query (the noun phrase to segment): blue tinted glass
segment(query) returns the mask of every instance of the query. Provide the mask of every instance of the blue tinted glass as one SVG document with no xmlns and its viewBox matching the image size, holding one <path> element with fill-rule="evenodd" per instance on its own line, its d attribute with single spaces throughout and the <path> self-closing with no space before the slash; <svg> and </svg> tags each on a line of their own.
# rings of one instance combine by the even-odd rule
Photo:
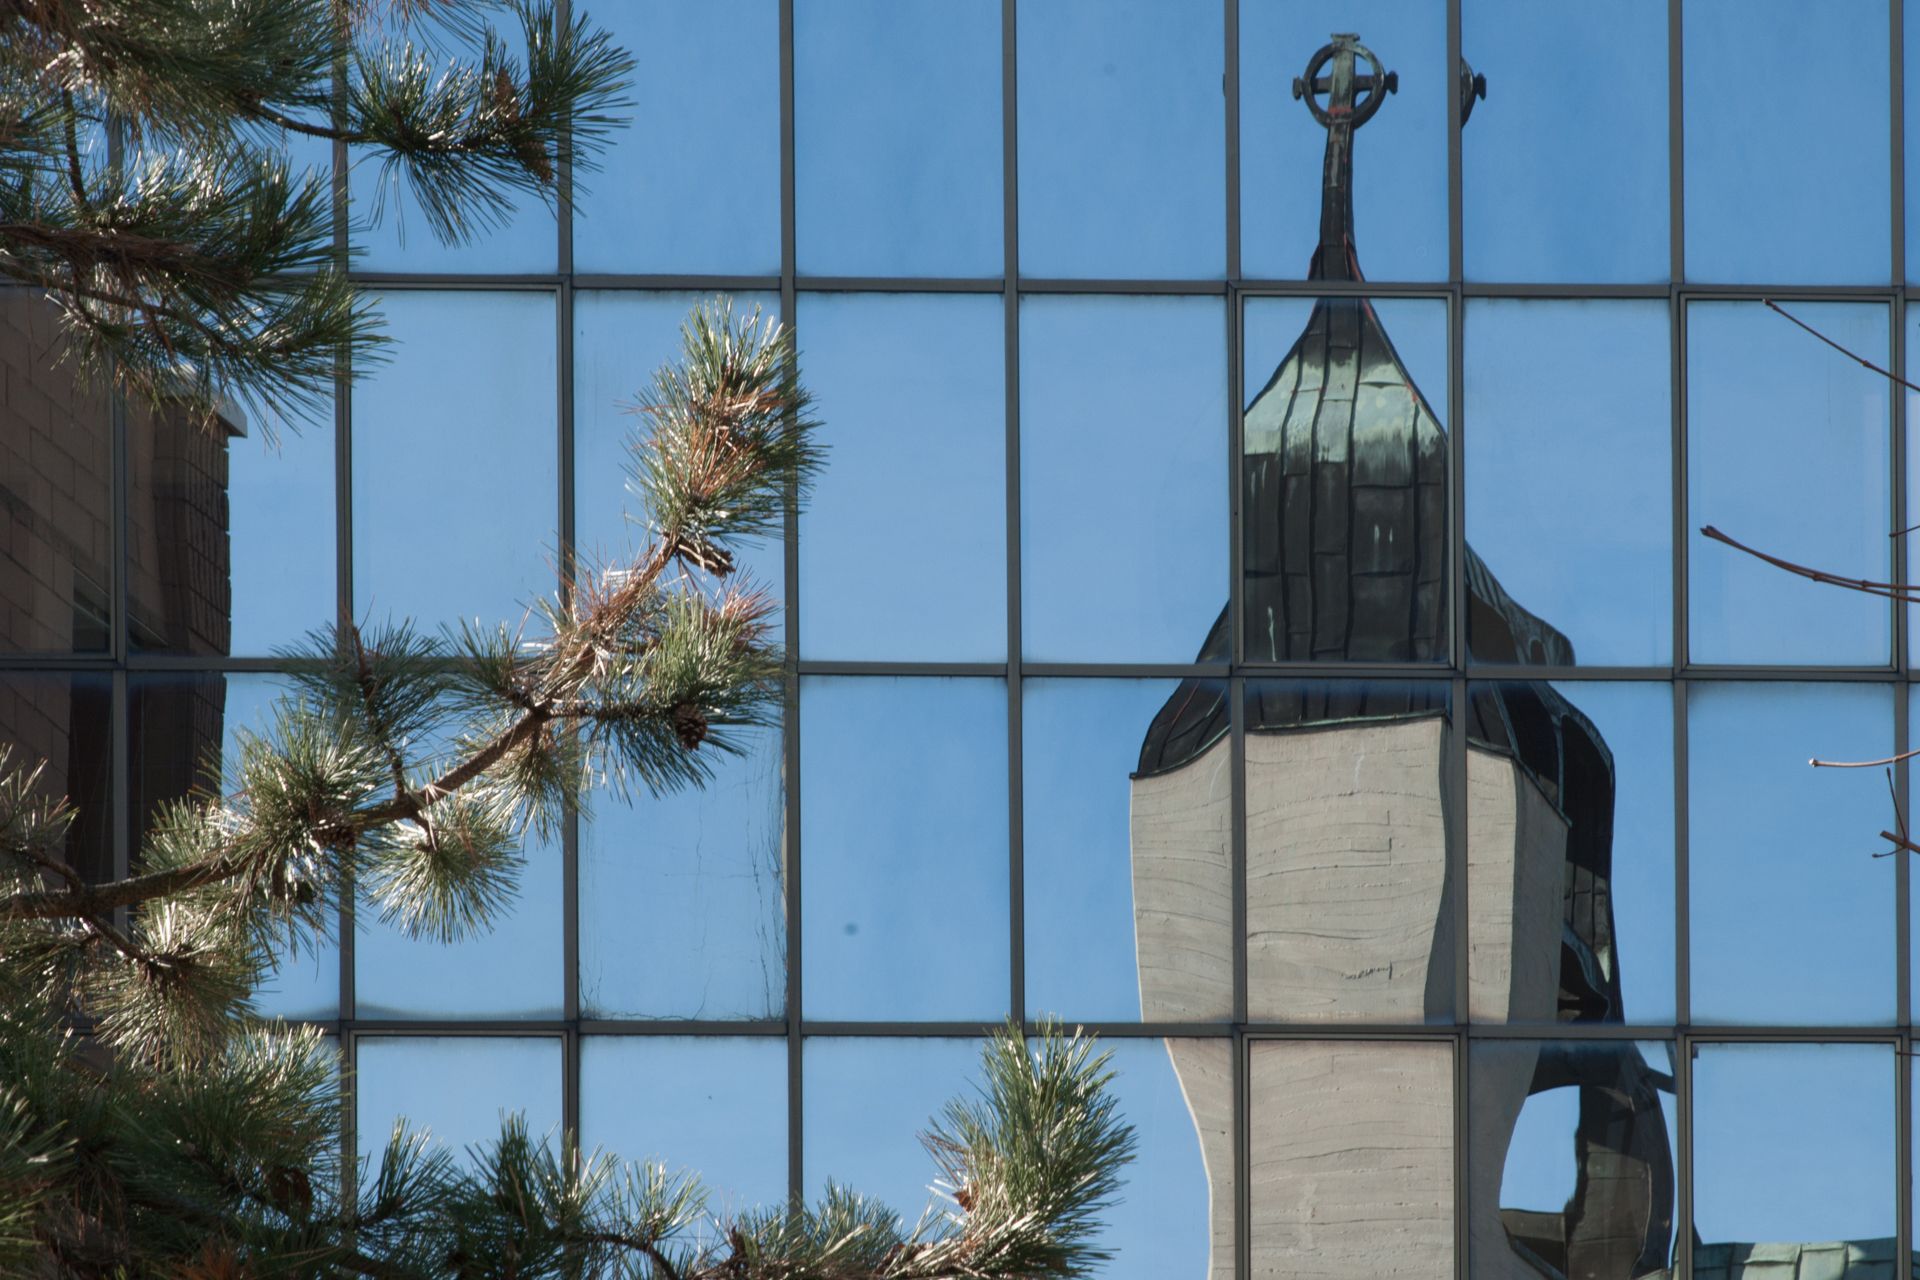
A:
<svg viewBox="0 0 1920 1280">
<path fill-rule="evenodd" d="M 5 553 L 0 556 L 0 653 L 105 652 L 112 643 L 114 556 L 113 425 L 108 395 L 80 384 L 63 352 L 58 308 L 34 289 L 4 288 L 0 298 L 0 362 L 4 362 L 6 401 L 0 408 L 0 474 L 6 499 L 0 521 Z M 129 604 L 157 596 L 156 567 L 149 558 L 127 566 Z"/>
<path fill-rule="evenodd" d="M 550 272 L 556 269 L 558 239 L 553 202 L 558 190 L 549 188 L 546 199 L 531 193 L 510 194 L 506 214 L 472 230 L 462 243 L 446 243 L 436 236 L 401 167 L 385 165 L 381 152 L 357 146 L 350 151 L 349 186 L 353 244 L 362 251 L 353 264 L 357 269 L 394 272 L 474 272 L 507 273 Z M 455 62 L 471 68 L 479 62 L 478 41 L 451 32 L 431 8 L 414 8 L 428 16 L 404 25 L 395 19 L 392 7 L 372 11 L 379 19 L 369 26 L 361 46 L 376 51 L 389 42 L 397 53 L 406 42 L 438 72 Z M 478 16 L 498 34 L 523 78 L 526 64 L 524 30 L 510 6 L 499 6 Z M 479 211 L 468 203 L 469 217 Z"/>
<path fill-rule="evenodd" d="M 395 1119 L 406 1118 L 410 1132 L 427 1132 L 435 1142 L 460 1153 L 475 1145 L 497 1142 L 506 1115 L 522 1113 L 531 1138 L 557 1143 L 560 1137 L 562 1049 L 559 1037 L 506 1037 L 460 1036 L 398 1037 L 360 1036 L 355 1043 L 356 1134 L 360 1156 L 377 1161 L 392 1132 Z"/>
<path fill-rule="evenodd" d="M 1432 682 L 1282 681 L 1249 681 L 1245 697 L 1246 959 L 1249 1016 L 1256 1021 L 1394 1023 L 1453 1022 L 1457 948 L 1443 779 L 1450 697 L 1446 685 Z M 1196 813 L 1205 799 L 1195 750 L 1214 734 L 1217 714 L 1203 703 L 1163 711 L 1166 745 L 1153 754 L 1167 776 L 1166 796 Z"/>
<path fill-rule="evenodd" d="M 1907 175 L 1915 175 L 1920 161 L 1920 94 L 1903 93 L 1904 103 L 1904 121 L 1903 136 L 1906 150 L 1905 163 Z M 1903 22 L 1905 74 L 1910 80 L 1920 66 L 1920 0 L 1900 0 L 1904 5 Z M 1907 267 L 1906 275 L 1910 282 L 1920 278 L 1920 203 L 1910 195 L 1904 200 Z M 1908 177 L 1909 190 L 1915 185 L 1913 177 Z"/>
<path fill-rule="evenodd" d="M 647 420 L 633 411 L 641 393 L 651 386 L 656 371 L 682 359 L 681 328 L 695 306 L 723 301 L 723 296 L 683 292 L 626 292 L 583 290 L 575 296 L 574 365 L 574 542 L 586 565 L 609 566 L 626 563 L 643 550 L 649 534 L 641 504 L 627 486 L 631 445 L 648 429 Z M 748 544 L 738 562 L 746 580 L 780 598 L 785 590 L 782 541 L 765 537 Z M 763 317 L 778 316 L 778 295 L 746 293 L 732 297 L 734 311 L 743 317 L 760 307 Z"/>
<path fill-rule="evenodd" d="M 604 1018 L 778 1018 L 785 1008 L 786 953 L 781 736 L 776 729 L 741 733 L 745 751 L 739 756 L 712 755 L 713 776 L 704 786 L 658 797 L 635 795 L 630 803 L 604 791 L 594 794 L 580 825 L 580 997 L 589 1015 Z"/>
<path fill-rule="evenodd" d="M 248 438 L 231 439 L 227 446 L 227 505 L 230 539 L 232 635 L 228 651 L 241 656 L 265 656 L 333 620 L 336 610 L 335 436 L 330 405 L 315 420 L 304 423 L 252 423 Z M 270 425 L 278 443 L 265 439 Z"/>
<path fill-rule="evenodd" d="M 1447 96 L 1457 83 L 1446 66 L 1446 7 L 1419 0 L 1315 0 L 1311 3 L 1250 0 L 1240 8 L 1240 134 L 1242 262 L 1248 277 L 1302 279 L 1320 238 L 1320 182 L 1328 133 L 1292 95 L 1292 86 L 1333 32 L 1354 32 L 1400 80 L 1398 90 L 1355 135 L 1353 169 L 1354 228 L 1359 267 L 1375 280 L 1443 280 L 1448 273 L 1447 188 Z"/>
<path fill-rule="evenodd" d="M 613 134 L 598 171 L 575 177 L 574 267 L 581 272 L 775 274 L 780 268 L 780 28 L 778 0 L 713 0 L 695 5 L 668 0 L 629 0 L 591 10 L 617 43 L 633 53 L 639 65 L 628 89 L 633 124 Z"/>
<path fill-rule="evenodd" d="M 805 1043 L 803 1056 L 805 1157 L 803 1188 L 808 1199 L 817 1201 L 829 1181 L 886 1204 L 911 1224 L 930 1202 L 939 1211 L 954 1207 L 931 1190 L 939 1171 L 917 1138 L 950 1098 L 969 1096 L 978 1076 L 979 1042 L 966 1039 L 895 1038 L 881 1039 L 810 1037 Z"/>
<path fill-rule="evenodd" d="M 992 1018 L 1004 1011 L 1008 997 L 1007 708 L 1004 682 L 983 679 L 808 678 L 801 683 L 802 834 L 806 1015 L 818 1019 Z"/>
<path fill-rule="evenodd" d="M 528 837 L 516 893 L 488 930 L 454 943 L 409 938 L 397 926 L 381 921 L 378 907 L 362 897 L 355 955 L 357 1014 L 363 1018 L 404 1017 L 431 1018 L 556 1018 L 562 1015 L 562 870 L 559 844 Z"/>
<path fill-rule="evenodd" d="M 1224 35 L 1221 7 L 1162 0 L 1057 0 L 1018 8 L 1018 82 L 1019 266 L 1024 277 L 1214 278 L 1224 271 Z"/>
<path fill-rule="evenodd" d="M 1890 574 L 1889 383 L 1758 303 L 1695 303 L 1688 307 L 1688 524 L 1694 529 L 1710 525 L 1751 547 L 1829 572 L 1884 581 Z M 1693 662 L 1888 663 L 1889 610 L 1884 600 L 1807 581 L 1694 533 L 1689 536 L 1690 645 Z M 1890 339 L 1886 308 L 1877 304 L 1792 302 L 1790 313 L 1865 358 L 1884 363 Z"/>
<path fill-rule="evenodd" d="M 1253 1274 L 1335 1276 L 1445 1276 L 1454 1273 L 1455 1238 L 1454 1055 L 1448 1042 L 1256 1041 L 1250 1048 L 1249 1112 L 1250 1258 Z"/>
<path fill-rule="evenodd" d="M 1895 1222 L 1894 1054 L 1888 1045 L 1831 1044 L 1823 1045 L 1705 1045 L 1696 1050 L 1692 1075 L 1695 1275 L 1713 1275 L 1709 1267 L 1728 1265 L 1717 1253 L 1731 1252 L 1733 1262 L 1745 1261 L 1743 1245 L 1775 1245 L 1767 1254 L 1754 1249 L 1755 1261 L 1799 1262 L 1798 1275 L 1865 1275 L 1876 1269 L 1856 1265 L 1867 1258 L 1815 1257 L 1838 1252 L 1833 1241 L 1875 1241 L 1883 1247 L 1878 1260 L 1887 1275 Z M 1797 1260 L 1785 1246 L 1807 1245 Z"/>
<path fill-rule="evenodd" d="M 648 1161 L 698 1176 L 709 1195 L 709 1213 L 723 1218 L 748 1209 L 782 1203 L 787 1193 L 787 1056 L 785 1040 L 723 1037 L 583 1036 L 580 1048 L 582 1149 L 601 1149 L 628 1162 Z"/>
<path fill-rule="evenodd" d="M 356 385 L 353 396 L 355 616 L 410 617 L 428 632 L 461 618 L 479 618 L 483 626 L 520 620 L 532 598 L 552 592 L 556 536 L 554 299 L 547 293 L 407 292 L 386 294 L 381 301 L 393 342 L 389 361 Z"/>
<path fill-rule="evenodd" d="M 1884 778 L 1875 770 L 1811 770 L 1808 758 L 1863 760 L 1889 755 L 1893 725 L 1890 690 L 1882 686 L 1694 684 L 1689 687 L 1689 807 L 1692 1009 L 1696 1021 L 1841 1024 L 1891 1021 L 1894 1013 L 1894 864 L 1871 856 L 1888 815 Z"/>
<path fill-rule="evenodd" d="M 1563 634 L 1583 664 L 1666 664 L 1672 646 L 1670 354 L 1667 306 L 1657 301 L 1525 301 L 1476 299 L 1468 304 L 1465 330 L 1466 508 L 1467 540 L 1517 602 Z M 1481 662 L 1501 659 L 1491 640 L 1470 614 L 1470 647 Z"/>
<path fill-rule="evenodd" d="M 1154 1280 L 1174 1276 L 1228 1279 L 1234 1275 L 1231 1039 L 1214 1040 L 1108 1039 L 1101 1047 L 1110 1053 L 1115 1078 L 1111 1087 L 1118 1112 L 1134 1127 L 1138 1145 L 1134 1161 L 1124 1170 L 1117 1204 L 1103 1213 L 1097 1243 L 1117 1254 L 1104 1273 L 1116 1280 Z"/>
<path fill-rule="evenodd" d="M 844 0 L 831 6 L 801 4 L 794 9 L 796 232 L 799 271 L 814 275 L 1000 275 L 1004 266 L 1003 236 L 1000 5 L 990 0 Z"/>
<path fill-rule="evenodd" d="M 1722 282 L 1883 283 L 1890 273 L 1890 181 L 1887 42 L 1890 28 L 1886 0 L 1843 0 L 1811 6 L 1791 0 L 1690 0 L 1684 5 L 1686 268 L 1689 279 Z M 1838 130 L 1808 105 L 1810 86 L 1844 84 L 1849 101 L 1860 106 Z"/>
<path fill-rule="evenodd" d="M 802 375 L 815 398 L 828 460 L 800 522 L 801 653 L 815 659 L 986 660 L 1004 657 L 1006 646 L 1004 306 L 999 296 L 894 296 L 848 294 L 804 296 L 798 312 Z"/>
<path fill-rule="evenodd" d="M 1671 1046 L 1665 1043 L 1493 1042 L 1476 1041 L 1470 1054 L 1472 1129 L 1470 1184 L 1474 1275 L 1522 1275 L 1535 1260 L 1567 1263 L 1561 1274 L 1616 1280 L 1646 1274 L 1671 1262 L 1678 1148 Z"/>
<path fill-rule="evenodd" d="M 1173 681 L 1030 679 L 1023 686 L 1023 862 L 1027 897 L 1025 962 L 1028 1009 L 1075 1019 L 1123 1021 L 1142 1017 L 1143 992 L 1149 997 L 1148 1020 L 1175 1022 L 1232 1016 L 1230 773 L 1224 740 L 1190 770 L 1166 777 L 1142 772 L 1142 747 L 1164 705 L 1189 691 Z M 1155 970 L 1143 971 L 1142 960 L 1160 958 Z M 1213 687 L 1212 697 L 1224 697 L 1224 682 Z"/>
<path fill-rule="evenodd" d="M 1472 1015 L 1475 1021 L 1594 1021 L 1660 1023 L 1672 1020 L 1674 1004 L 1672 696 L 1666 685 L 1508 683 L 1474 685 L 1468 759 L 1468 925 Z"/>
<path fill-rule="evenodd" d="M 1190 661 L 1226 602 L 1228 469 L 1223 318 L 1218 299 L 1040 297 L 1023 300 L 1021 312 L 1021 446 L 1023 641 L 1026 657 L 1041 660 L 1106 661 Z"/>
<path fill-rule="evenodd" d="M 1489 79 L 1489 98 L 1475 104 L 1462 137 L 1465 272 L 1469 279 L 1512 281 L 1649 282 L 1667 279 L 1669 266 L 1667 5 L 1664 0 L 1627 0 L 1602 6 L 1543 5 L 1523 0 L 1467 0 L 1462 6 L 1462 54 Z"/>
</svg>

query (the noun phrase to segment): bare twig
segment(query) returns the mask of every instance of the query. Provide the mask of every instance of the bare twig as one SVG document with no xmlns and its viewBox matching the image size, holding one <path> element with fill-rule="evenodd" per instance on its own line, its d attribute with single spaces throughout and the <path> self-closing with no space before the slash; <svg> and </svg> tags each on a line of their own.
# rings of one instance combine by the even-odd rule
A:
<svg viewBox="0 0 1920 1280">
<path fill-rule="evenodd" d="M 1920 747 L 1891 756 L 1879 759 L 1859 761 L 1832 761 L 1815 758 L 1809 760 L 1810 766 L 1817 768 L 1863 768 L 1889 766 L 1903 762 L 1920 754 Z"/>
<path fill-rule="evenodd" d="M 1795 316 L 1771 299 L 1763 299 L 1764 305 L 1833 349 L 1866 368 L 1910 390 L 1920 392 L 1920 386 L 1861 356 Z"/>
<path fill-rule="evenodd" d="M 1785 571 L 1820 583 L 1839 586 L 1902 602 L 1920 603 L 1920 585 L 1850 578 L 1789 561 L 1744 544 L 1709 524 L 1700 530 L 1702 535 L 1725 544 Z"/>
</svg>

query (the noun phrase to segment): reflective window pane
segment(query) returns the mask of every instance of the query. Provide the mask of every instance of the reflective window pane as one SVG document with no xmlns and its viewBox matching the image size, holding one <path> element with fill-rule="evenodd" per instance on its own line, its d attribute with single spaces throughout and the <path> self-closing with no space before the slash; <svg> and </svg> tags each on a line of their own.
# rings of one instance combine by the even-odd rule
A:
<svg viewBox="0 0 1920 1280">
<path fill-rule="evenodd" d="M 1719 1045 L 1698 1047 L 1692 1067 L 1694 1276 L 1707 1280 L 1756 1275 L 1765 1263 L 1785 1275 L 1891 1275 L 1895 1216 L 1894 1054 L 1888 1045 L 1858 1044 L 1790 1045 Z"/>
<path fill-rule="evenodd" d="M 979 1077 L 980 1042 L 961 1038 L 811 1038 L 805 1040 L 803 1064 L 805 1153 L 804 1194 L 816 1202 L 830 1181 L 887 1205 L 911 1224 L 929 1203 L 938 1211 L 954 1207 L 931 1189 L 940 1173 L 917 1137 L 951 1098 L 969 1096 Z"/>
<path fill-rule="evenodd" d="M 1417 0 L 1250 0 L 1239 7 L 1241 260 L 1248 277 L 1303 279 L 1320 238 L 1320 196 L 1327 131 L 1292 94 L 1292 85 L 1334 32 L 1356 32 L 1389 71 L 1397 73 L 1399 88 L 1354 135 L 1352 182 L 1353 225 L 1359 267 L 1369 279 L 1401 281 L 1445 279 L 1448 271 L 1447 192 L 1447 96 L 1457 84 L 1446 65 L 1446 7 Z M 1478 63 L 1480 55 L 1466 48 L 1468 58 Z"/>
<path fill-rule="evenodd" d="M 35 790 L 46 801 L 70 800 L 76 813 L 62 854 L 67 863 L 89 881 L 104 881 L 114 875 L 112 765 L 113 720 L 111 678 L 105 674 L 9 673 L 0 676 L 0 749 L 7 752 L 9 769 L 41 769 Z"/>
<path fill-rule="evenodd" d="M 1489 81 L 1489 99 L 1475 104 L 1462 135 L 1464 256 L 1468 279 L 1503 281 L 1656 282 L 1669 274 L 1667 3 L 1663 0 L 1624 0 L 1603 6 L 1542 5 L 1523 0 L 1465 0 L 1462 6 L 1462 53 Z M 1591 110 L 1597 100 L 1608 103 L 1605 113 Z"/>
<path fill-rule="evenodd" d="M 1468 732 L 1468 914 L 1471 1017 L 1484 1022 L 1569 1021 L 1668 1023 L 1674 1012 L 1673 728 L 1671 691 L 1666 685 L 1549 683 L 1541 681 L 1472 685 Z"/>
<path fill-rule="evenodd" d="M 1018 94 L 1019 252 L 1021 275 L 1033 277 L 1217 278 L 1224 269 L 1224 186 L 1223 19 L 1220 7 L 1169 0 L 1058 0 L 1018 8 Z"/>
<path fill-rule="evenodd" d="M 1231 794 L 1225 682 L 1028 679 L 1023 685 L 1023 860 L 1026 896 L 1025 966 L 1028 1008 L 1072 1019 L 1188 1022 L 1231 1017 L 1233 1005 Z M 1165 746 L 1165 727 L 1202 702 L 1217 712 L 1197 733 L 1194 759 L 1163 767 L 1155 748 Z"/>
<path fill-rule="evenodd" d="M 1711 525 L 1751 547 L 1794 562 L 1850 577 L 1886 581 L 1890 573 L 1889 383 L 1756 302 L 1706 302 L 1688 307 L 1688 515 L 1691 528 Z M 1690 645 L 1694 662 L 1746 662 L 1883 664 L 1889 662 L 1889 612 L 1885 600 L 1808 581 L 1694 533 L 1689 539 Z M 1879 304 L 1795 302 L 1787 305 L 1791 314 L 1863 357 L 1884 363 L 1889 346 L 1887 311 Z"/>
<path fill-rule="evenodd" d="M 695 307 L 725 303 L 726 296 L 681 292 L 579 291 L 574 298 L 574 543 L 585 565 L 606 567 L 629 562 L 645 548 L 649 534 L 640 502 L 628 487 L 630 447 L 648 427 L 635 410 L 642 392 L 651 387 L 656 371 L 682 360 L 681 328 Z M 780 599 L 784 592 L 784 552 L 780 538 L 758 538 L 745 545 L 737 563 L 744 580 Z M 759 308 L 763 317 L 777 317 L 780 302 L 774 294 L 740 293 L 730 298 L 735 314 L 743 318 Z"/>
<path fill-rule="evenodd" d="M 802 297 L 798 315 L 802 370 L 822 424 L 818 437 L 829 459 L 800 518 L 801 653 L 815 659 L 993 660 L 1006 652 L 1004 303 L 996 296 L 817 294 Z"/>
<path fill-rule="evenodd" d="M 804 678 L 801 691 L 802 878 L 806 1016 L 815 1019 L 996 1018 L 1004 1012 L 1008 995 L 1008 790 L 1006 686 L 996 679 Z"/>
<path fill-rule="evenodd" d="M 1433 661 L 1448 653 L 1447 449 L 1444 410 L 1448 393 L 1445 304 L 1438 301 L 1347 298 L 1249 300 L 1245 313 L 1247 388 L 1241 430 L 1241 498 L 1245 658 L 1250 661 Z M 1203 656 L 1226 658 L 1224 627 L 1216 629 Z M 1390 333 L 1404 335 L 1405 356 Z"/>
<path fill-rule="evenodd" d="M 1894 1017 L 1894 863 L 1871 856 L 1890 815 L 1885 781 L 1877 770 L 1810 769 L 1808 757 L 1848 760 L 1880 758 L 1891 753 L 1893 723 L 1890 690 L 1883 686 L 1694 683 L 1689 688 L 1689 825 L 1692 1009 L 1695 1021 L 1836 1024 L 1888 1022 Z"/>
<path fill-rule="evenodd" d="M 787 1191 L 787 1050 L 783 1038 L 611 1036 L 584 1036 L 580 1043 L 581 1137 L 583 1150 L 601 1149 L 627 1162 L 651 1161 L 698 1177 L 709 1194 L 709 1214 L 723 1218 L 753 1208 L 784 1203 Z"/>
<path fill-rule="evenodd" d="M 1672 646 L 1671 476 L 1672 430 L 1668 312 L 1664 301 L 1527 301 L 1475 299 L 1468 304 L 1465 329 L 1466 517 L 1468 542 L 1518 607 L 1565 639 L 1571 661 L 1609 665 L 1666 665 Z M 1538 656 L 1508 643 L 1514 628 L 1492 601 L 1474 598 L 1469 616 L 1469 646 L 1477 662 L 1538 661 Z"/>
<path fill-rule="evenodd" d="M 1853 0 L 1809 6 L 1790 0 L 1688 0 L 1683 9 L 1686 238 L 1686 270 L 1692 280 L 1723 282 L 1885 283 L 1890 271 L 1889 131 L 1887 42 L 1890 31 L 1886 0 Z M 1808 86 L 1844 84 L 1850 100 L 1863 105 L 1840 130 L 1808 108 Z"/>
<path fill-rule="evenodd" d="M 275 443 L 265 439 L 265 423 L 252 426 L 249 439 L 233 439 L 228 446 L 228 513 L 231 551 L 232 653 L 257 658 L 298 643 L 308 632 L 332 622 L 336 612 L 335 438 L 329 405 L 323 421 L 275 424 Z"/>
<path fill-rule="evenodd" d="M 797 253 L 800 272 L 813 275 L 932 276 L 1000 276 L 1004 267 L 1002 188 L 1001 9 L 993 0 L 846 0 L 832 5 L 797 5 L 793 11 Z"/>
<path fill-rule="evenodd" d="M 1023 301 L 1021 315 L 1021 528 L 1024 650 L 1029 660 L 1189 662 L 1200 651 L 1226 600 L 1228 523 L 1224 334 L 1219 300 L 1127 297 L 1035 297 Z"/>
<path fill-rule="evenodd" d="M 638 60 L 638 69 L 626 89 L 633 124 L 612 134 L 597 171 L 577 177 L 574 267 L 581 272 L 776 274 L 780 268 L 780 28 L 778 0 L 714 0 L 692 5 L 674 0 L 626 0 L 593 8 L 591 17 Z M 715 81 L 715 68 L 725 68 L 724 83 Z"/>
<path fill-rule="evenodd" d="M 112 430 L 107 394 L 77 382 L 71 364 L 62 358 L 57 309 L 32 289 L 0 288 L 0 368 L 4 369 L 5 399 L 0 411 L 0 554 L 0 652 L 99 653 L 110 648 L 113 589 Z M 149 577 L 129 577 L 129 600 L 138 601 L 157 594 Z"/>
<path fill-rule="evenodd" d="M 1254 1274 L 1334 1276 L 1444 1276 L 1452 1273 L 1455 1248 L 1453 1051 L 1447 1043 L 1340 1041 L 1257 1041 L 1251 1046 L 1249 1094 L 1250 1259 Z"/>
<path fill-rule="evenodd" d="M 381 920 L 378 906 L 361 897 L 354 959 L 356 1009 L 361 1018 L 557 1018 L 563 1014 L 562 893 L 561 851 L 557 839 L 549 843 L 529 834 L 512 899 L 487 928 L 453 943 L 409 937 L 398 925 Z"/>
<path fill-rule="evenodd" d="M 548 293 L 422 292 L 389 293 L 380 301 L 393 342 L 389 361 L 357 383 L 353 395 L 355 616 L 408 617 L 425 630 L 476 616 L 484 626 L 521 619 L 531 598 L 552 592 L 557 513 L 554 300 Z"/>
<path fill-rule="evenodd" d="M 1096 1243 L 1115 1252 L 1115 1259 L 1103 1272 L 1117 1280 L 1154 1280 L 1174 1276 L 1229 1280 L 1234 1276 L 1234 1150 L 1231 1127 L 1233 1042 L 1229 1039 L 1110 1039 L 1102 1042 L 1116 1076 L 1111 1087 L 1117 1111 L 1134 1128 L 1138 1146 L 1134 1161 L 1123 1170 L 1117 1203 L 1103 1214 Z"/>
<path fill-rule="evenodd" d="M 1453 1022 L 1456 954 L 1452 896 L 1448 891 L 1448 834 L 1442 793 L 1449 700 L 1445 684 L 1418 682 L 1255 681 L 1247 684 L 1245 769 L 1248 1015 L 1255 1021 L 1407 1023 Z M 1170 744 L 1196 740 L 1175 728 Z M 1189 711 L 1176 724 L 1181 727 L 1197 718 Z"/>
<path fill-rule="evenodd" d="M 356 1130 L 359 1155 L 377 1162 L 399 1118 L 406 1119 L 410 1132 L 429 1134 L 433 1143 L 460 1153 L 498 1141 L 507 1115 L 522 1114 L 531 1139 L 557 1144 L 560 1138 L 562 1047 L 559 1037 L 426 1036 L 422 1037 L 361 1036 L 356 1039 Z"/>
<path fill-rule="evenodd" d="M 587 1015 L 601 1018 L 772 1019 L 784 1014 L 786 975 L 784 774 L 778 730 L 753 730 L 739 735 L 745 749 L 740 756 L 712 756 L 713 776 L 701 787 L 662 796 L 594 794 L 580 824 L 579 883 L 580 998 Z"/>
<path fill-rule="evenodd" d="M 1550 1274 L 1618 1280 L 1664 1272 L 1673 1262 L 1678 1150 L 1672 1046 L 1666 1043 L 1482 1041 L 1472 1046 L 1470 1211 L 1471 1273 L 1476 1276 L 1524 1275 L 1544 1263 Z"/>
</svg>

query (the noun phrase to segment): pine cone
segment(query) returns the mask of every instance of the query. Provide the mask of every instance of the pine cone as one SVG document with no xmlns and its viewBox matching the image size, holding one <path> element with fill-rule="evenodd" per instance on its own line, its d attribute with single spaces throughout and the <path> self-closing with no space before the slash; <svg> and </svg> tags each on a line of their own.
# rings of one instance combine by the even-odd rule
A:
<svg viewBox="0 0 1920 1280">
<path fill-rule="evenodd" d="M 689 703 L 680 703 L 672 709 L 671 718 L 677 736 L 682 746 L 688 750 L 696 750 L 709 734 L 709 724 L 706 715 L 699 707 Z"/>
</svg>

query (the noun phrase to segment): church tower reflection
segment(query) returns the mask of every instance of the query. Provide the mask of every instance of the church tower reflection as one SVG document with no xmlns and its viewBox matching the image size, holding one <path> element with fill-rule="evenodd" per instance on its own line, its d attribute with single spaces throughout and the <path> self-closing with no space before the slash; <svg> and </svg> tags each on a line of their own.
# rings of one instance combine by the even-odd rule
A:
<svg viewBox="0 0 1920 1280">
<path fill-rule="evenodd" d="M 1458 707 L 1444 678 L 1363 681 L 1330 669 L 1324 678 L 1245 681 L 1245 978 L 1250 1020 L 1343 1029 L 1463 1022 L 1537 1024 L 1626 1020 L 1610 890 L 1614 793 L 1613 757 L 1595 725 L 1546 681 L 1479 683 Z M 1353 137 L 1397 90 L 1397 79 L 1354 35 L 1335 34 L 1293 87 L 1327 135 L 1319 238 L 1308 277 L 1335 287 L 1317 301 L 1300 337 L 1244 412 L 1241 467 L 1242 604 L 1238 660 L 1247 663 L 1444 664 L 1450 653 L 1449 580 L 1463 574 L 1477 661 L 1572 665 L 1572 643 L 1510 597 L 1470 547 L 1455 568 L 1447 540 L 1449 439 L 1364 295 L 1353 229 Z M 1283 1259 L 1290 1274 L 1431 1275 L 1454 1250 L 1452 1115 L 1455 1070 L 1448 1056 L 1379 1038 L 1287 1040 L 1281 1069 L 1263 1070 L 1257 1046 L 1249 1081 L 1253 1273 Z M 1633 1277 L 1665 1270 L 1673 1243 L 1674 1169 L 1660 1097 L 1673 1083 L 1626 1041 L 1574 1051 L 1518 1040 L 1474 1070 L 1470 1238 L 1476 1276 Z M 1233 870 L 1224 831 L 1231 806 L 1229 685 L 1195 678 L 1182 684 L 1147 728 L 1132 786 L 1132 862 L 1142 1013 L 1148 1020 L 1198 1021 L 1233 1003 Z M 1503 1158 L 1529 1095 L 1576 1089 L 1579 1119 L 1568 1150 L 1576 1188 L 1560 1213 L 1498 1208 Z M 1225 1049 L 1170 1041 L 1213 1187 L 1213 1275 L 1231 1275 L 1234 1155 L 1228 1126 L 1201 1101 L 1230 1097 Z M 1464 858 L 1450 854 L 1450 748 L 1461 731 L 1473 825 Z M 1223 609 L 1198 654 L 1203 662 L 1235 661 L 1232 609 Z M 1486 83 L 1461 66 L 1462 120 Z"/>
</svg>

